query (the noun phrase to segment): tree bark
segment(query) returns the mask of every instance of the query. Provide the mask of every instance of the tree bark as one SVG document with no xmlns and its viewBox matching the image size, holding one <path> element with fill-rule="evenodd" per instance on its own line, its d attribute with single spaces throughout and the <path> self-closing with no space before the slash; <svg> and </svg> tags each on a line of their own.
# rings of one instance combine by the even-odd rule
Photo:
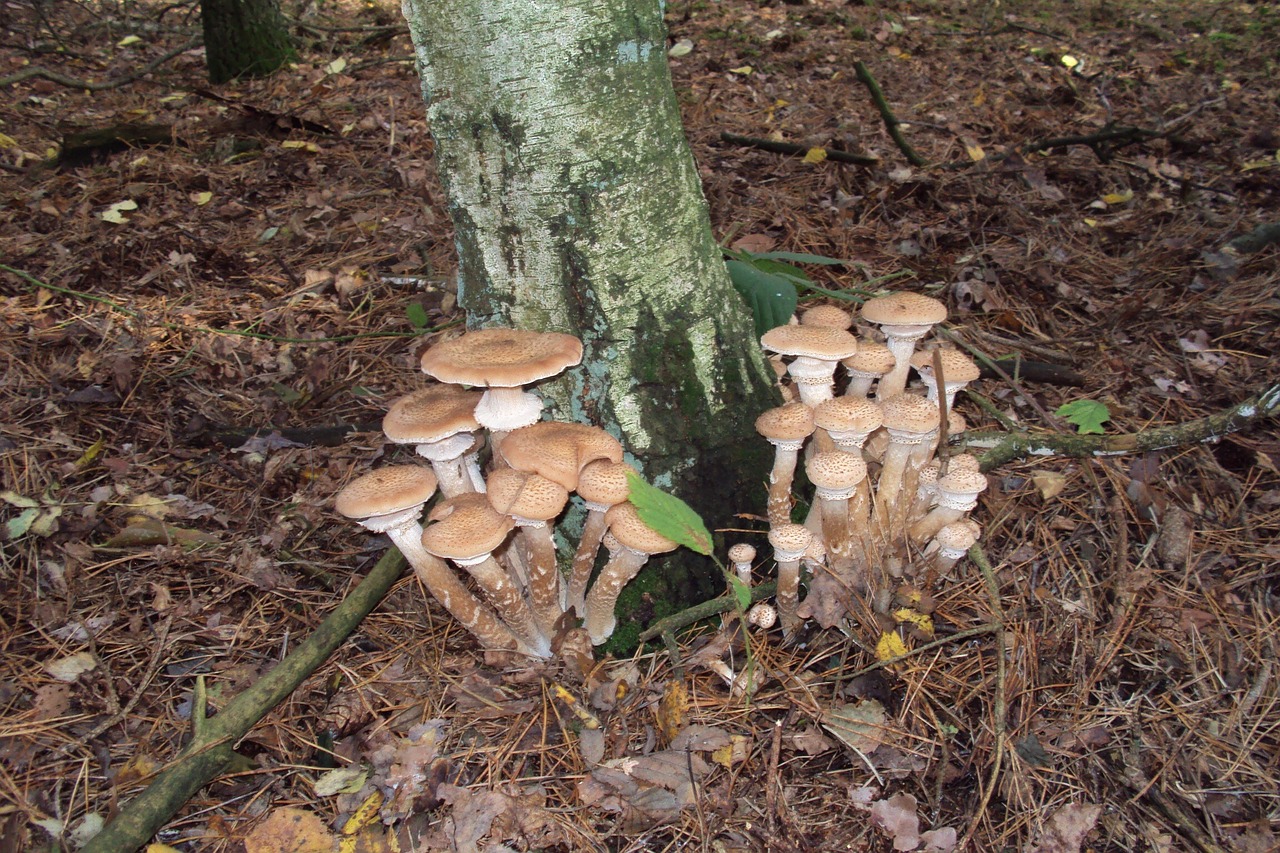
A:
<svg viewBox="0 0 1280 853">
<path fill-rule="evenodd" d="M 685 138 L 666 60 L 664 23 L 658 0 L 405 0 L 403 7 L 416 49 L 440 173 L 448 198 L 459 256 L 459 299 L 473 327 L 506 326 L 572 333 L 584 340 L 584 365 L 565 379 L 539 389 L 551 398 L 558 418 L 602 425 L 619 437 L 652 483 L 683 496 L 713 525 L 761 502 L 770 448 L 753 433 L 754 416 L 778 401 L 745 304 L 733 289 L 712 231 L 696 167 Z"/>
<path fill-rule="evenodd" d="M 259 77 L 271 74 L 293 59 L 296 54 L 277 0 L 201 0 L 202 21 L 208 73 L 211 84 L 220 84 L 242 76 Z"/>
</svg>

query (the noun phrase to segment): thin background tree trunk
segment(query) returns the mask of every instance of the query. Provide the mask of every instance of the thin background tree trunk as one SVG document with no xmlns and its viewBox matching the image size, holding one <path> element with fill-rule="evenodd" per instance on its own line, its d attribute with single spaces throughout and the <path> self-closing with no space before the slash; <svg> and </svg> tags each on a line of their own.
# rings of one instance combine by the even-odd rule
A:
<svg viewBox="0 0 1280 853">
<path fill-rule="evenodd" d="M 686 142 L 666 60 L 665 27 L 657 0 L 405 0 L 404 9 L 417 52 L 440 175 L 447 193 L 458 246 L 460 301 L 473 327 L 502 326 L 569 332 L 584 339 L 584 366 L 549 390 L 561 418 L 601 424 L 618 434 L 652 481 L 681 495 L 714 524 L 759 503 L 769 461 L 753 428 L 754 416 L 777 401 L 747 308 L 732 287 L 712 233 L 695 163 Z"/>
<path fill-rule="evenodd" d="M 201 8 L 206 60 L 210 82 L 220 84 L 242 76 L 260 77 L 273 73 L 295 57 L 295 52 L 277 0 L 202 0 Z"/>
</svg>

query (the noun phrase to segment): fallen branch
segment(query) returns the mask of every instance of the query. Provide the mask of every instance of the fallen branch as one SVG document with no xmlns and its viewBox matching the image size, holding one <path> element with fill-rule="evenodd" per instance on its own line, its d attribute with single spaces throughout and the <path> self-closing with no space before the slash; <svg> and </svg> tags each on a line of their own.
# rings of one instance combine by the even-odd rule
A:
<svg viewBox="0 0 1280 853">
<path fill-rule="evenodd" d="M 648 642 L 658 638 L 674 637 L 675 632 L 705 619 L 736 609 L 737 605 L 736 599 L 731 595 L 723 595 L 716 598 L 705 601 L 651 623 L 639 636 L 639 642 Z M 752 602 L 764 600 L 774 595 L 776 583 L 771 582 L 751 586 Z"/>
<path fill-rule="evenodd" d="M 1033 456 L 1098 457 L 1135 454 L 1216 440 L 1227 434 L 1241 431 L 1265 419 L 1280 416 L 1280 382 L 1270 386 L 1224 411 L 1180 424 L 1143 430 L 1139 432 L 1117 435 L 1079 435 L 1062 433 L 964 434 L 958 446 L 965 449 L 987 448 L 980 456 L 982 470 L 988 471 L 1013 460 Z"/>
<path fill-rule="evenodd" d="M 854 66 L 857 77 L 867 88 L 890 136 L 912 166 L 922 167 L 928 162 L 914 150 L 902 134 L 899 121 L 894 114 L 876 80 L 863 61 L 857 61 Z"/>
<path fill-rule="evenodd" d="M 1112 152 L 1118 148 L 1150 140 L 1169 137 L 1174 134 L 1174 130 L 1159 131 L 1127 126 L 1108 126 L 1092 134 L 1057 137 L 1033 141 L 1023 146 L 1022 152 L 1029 153 L 1056 148 L 1063 148 L 1075 145 L 1085 145 L 1092 149 L 1100 162 L 1105 163 L 1110 162 Z"/>
<path fill-rule="evenodd" d="M 102 91 L 118 88 L 133 82 L 151 73 L 177 56 L 201 44 L 203 40 L 196 38 L 172 50 L 145 66 L 121 77 L 99 82 L 78 79 L 41 67 L 29 67 L 10 75 L 0 78 L 0 88 L 4 88 L 32 78 L 42 78 L 69 88 L 91 91 Z"/>
<path fill-rule="evenodd" d="M 161 771 L 141 794 L 131 800 L 97 836 L 81 849 L 83 853 L 121 853 L 142 847 L 203 786 L 216 777 L 233 760 L 235 743 L 314 672 L 377 605 L 400 575 L 406 563 L 398 550 L 392 549 L 380 559 L 366 577 L 293 652 L 254 684 L 231 700 L 216 716 L 204 722 L 187 748 Z"/>
<path fill-rule="evenodd" d="M 720 135 L 721 140 L 731 144 L 755 148 L 769 152 L 800 156 L 807 154 L 812 147 L 798 144 L 738 135 L 722 131 Z M 826 153 L 825 160 L 858 165 L 874 165 L 880 161 L 877 157 L 829 149 L 823 149 Z"/>
</svg>

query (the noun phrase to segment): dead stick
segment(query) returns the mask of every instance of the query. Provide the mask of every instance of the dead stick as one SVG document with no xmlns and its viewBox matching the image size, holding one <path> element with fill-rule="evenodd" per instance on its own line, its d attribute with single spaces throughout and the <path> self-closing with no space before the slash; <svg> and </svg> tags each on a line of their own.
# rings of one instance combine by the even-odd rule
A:
<svg viewBox="0 0 1280 853">
<path fill-rule="evenodd" d="M 77 79 L 42 67 L 29 67 L 13 74 L 0 78 L 0 88 L 4 88 L 31 78 L 43 78 L 65 87 L 90 91 L 100 91 L 118 88 L 133 82 L 149 74 L 175 57 L 201 44 L 201 39 L 194 39 L 168 52 L 151 63 L 131 73 L 115 79 L 99 82 Z"/>
<path fill-rule="evenodd" d="M 802 156 L 808 153 L 811 147 L 799 144 L 739 135 L 722 131 L 720 135 L 721 140 L 731 144 L 755 148 L 775 153 Z M 827 160 L 858 165 L 874 165 L 880 161 L 877 157 L 829 149 L 824 149 Z"/>
<path fill-rule="evenodd" d="M 142 847 L 203 786 L 217 776 L 231 760 L 235 743 L 313 673 L 379 603 L 402 572 L 406 563 L 398 550 L 392 549 L 380 559 L 366 577 L 294 651 L 264 676 L 229 702 L 223 710 L 203 725 L 195 740 L 107 825 L 105 829 L 82 848 L 82 853 L 121 853 Z"/>
<path fill-rule="evenodd" d="M 867 88 L 890 136 L 912 166 L 919 167 L 925 166 L 927 161 L 916 152 L 906 140 L 901 131 L 899 122 L 889 105 L 878 83 L 865 64 L 859 60 L 854 65 L 857 77 Z"/>
</svg>

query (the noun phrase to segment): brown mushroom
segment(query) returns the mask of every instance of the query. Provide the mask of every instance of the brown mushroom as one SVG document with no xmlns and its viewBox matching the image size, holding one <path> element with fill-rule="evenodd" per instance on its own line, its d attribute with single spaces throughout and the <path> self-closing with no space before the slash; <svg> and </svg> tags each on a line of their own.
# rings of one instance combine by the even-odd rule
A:
<svg viewBox="0 0 1280 853">
<path fill-rule="evenodd" d="M 787 369 L 797 387 L 801 402 L 811 407 L 833 396 L 834 372 L 840 361 L 855 354 L 858 348 L 856 337 L 847 331 L 823 326 L 785 325 L 770 330 L 761 337 L 761 345 L 768 351 L 795 357 Z"/>
<path fill-rule="evenodd" d="M 585 613 L 586 591 L 594 568 L 602 537 L 607 529 L 606 514 L 613 506 L 623 503 L 629 495 L 627 473 L 635 470 L 625 463 L 599 459 L 585 465 L 578 478 L 577 493 L 583 499 L 587 514 L 572 565 L 565 603 L 565 609 L 573 609 L 581 618 Z"/>
<path fill-rule="evenodd" d="M 471 479 L 466 458 L 474 443 L 474 431 L 480 428 L 474 413 L 481 396 L 480 392 L 469 391 L 450 385 L 433 385 L 397 399 L 383 418 L 383 432 L 392 443 L 415 445 L 417 454 L 429 460 L 438 479 L 441 493 L 448 497 L 467 491 L 477 491 Z"/>
<path fill-rule="evenodd" d="M 959 521 L 976 506 L 978 496 L 988 485 L 985 475 L 977 472 L 961 470 L 950 472 L 937 481 L 938 494 L 934 508 L 918 522 L 909 528 L 909 535 L 912 542 L 920 544 L 935 536 L 940 529 L 948 524 Z"/>
<path fill-rule="evenodd" d="M 510 432 L 498 446 L 498 452 L 511 467 L 537 474 L 553 481 L 570 491 L 577 490 L 580 473 L 587 464 L 601 459 L 618 464 L 623 458 L 623 449 L 619 441 L 601 428 L 583 424 L 552 421 L 543 421 Z"/>
<path fill-rule="evenodd" d="M 869 396 L 872 384 L 892 371 L 896 363 L 893 353 L 887 346 L 874 342 L 860 341 L 857 353 L 841 362 L 849 374 L 849 383 L 843 396 L 855 398 L 865 398 Z"/>
<path fill-rule="evenodd" d="M 791 490 L 799 451 L 807 437 L 814 432 L 813 411 L 801 401 L 767 410 L 756 418 L 755 429 L 775 447 L 775 460 L 770 475 L 767 506 L 770 527 L 789 522 L 793 500 Z"/>
<path fill-rule="evenodd" d="M 611 552 L 610 560 L 601 570 L 586 596 L 585 607 L 585 626 L 594 644 L 599 645 L 607 640 L 616 627 L 615 607 L 621 590 L 632 580 L 652 555 L 675 550 L 677 544 L 658 533 L 644 523 L 633 505 L 628 502 L 613 506 L 606 514 L 610 534 L 618 547 Z"/>
<path fill-rule="evenodd" d="M 921 379 L 927 391 L 927 399 L 936 403 L 939 399 L 938 379 L 935 375 L 935 357 L 940 361 L 942 368 L 942 381 L 947 410 L 951 411 L 957 393 L 970 383 L 980 378 L 981 371 L 978 365 L 966 355 L 954 349 L 942 348 L 942 349 L 917 352 L 911 357 L 911 364 Z"/>
<path fill-rule="evenodd" d="M 895 356 L 895 365 L 892 371 L 879 380 L 876 397 L 881 402 L 902 393 L 905 389 L 915 343 L 935 325 L 945 320 L 947 311 L 944 303 L 930 297 L 908 292 L 898 292 L 868 300 L 863 304 L 861 315 L 863 319 L 880 327 L 886 338 L 886 345 Z"/>
<path fill-rule="evenodd" d="M 563 611 L 562 584 L 550 522 L 562 512 L 568 501 L 569 493 L 562 485 L 537 474 L 506 468 L 490 474 L 487 495 L 491 506 L 499 512 L 512 517 L 518 529 L 517 540 L 523 547 L 522 560 L 527 569 L 527 587 L 535 616 L 544 635 L 553 637 Z"/>
<path fill-rule="evenodd" d="M 891 542 L 897 539 L 900 531 L 894 529 L 894 521 L 900 493 L 906 488 L 908 462 L 913 448 L 926 440 L 930 432 L 937 430 L 940 416 L 937 406 L 914 394 L 899 394 L 883 403 L 884 426 L 890 442 L 884 453 L 882 469 L 876 486 L 875 509 L 878 530 L 883 540 Z M 908 496 L 914 499 L 914 490 Z"/>
<path fill-rule="evenodd" d="M 774 558 L 777 564 L 777 577 L 775 599 L 779 619 L 785 636 L 790 637 L 799 627 L 802 622 L 797 613 L 799 590 L 800 562 L 814 539 L 811 531 L 802 525 L 788 523 L 773 527 L 768 534 L 768 539 L 774 550 Z"/>
</svg>

